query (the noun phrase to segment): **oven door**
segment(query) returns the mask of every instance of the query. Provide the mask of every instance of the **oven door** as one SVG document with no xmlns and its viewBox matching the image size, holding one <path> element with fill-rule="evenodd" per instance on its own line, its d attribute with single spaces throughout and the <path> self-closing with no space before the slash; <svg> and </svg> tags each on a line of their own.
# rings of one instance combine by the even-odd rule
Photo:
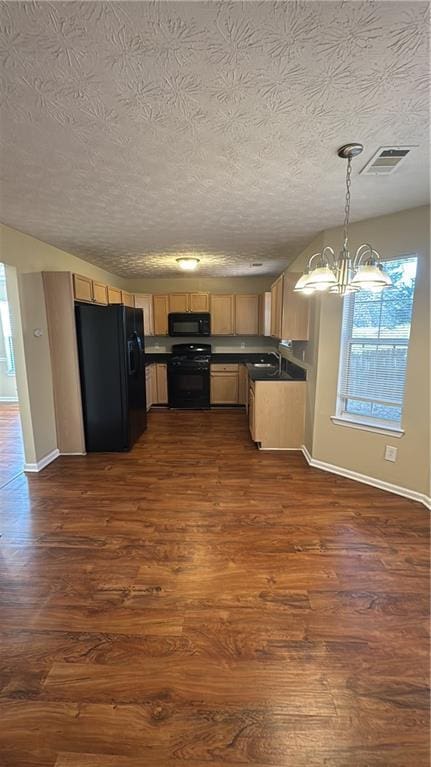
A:
<svg viewBox="0 0 431 767">
<path fill-rule="evenodd" d="M 210 380 L 209 367 L 205 368 L 198 368 L 188 364 L 177 367 L 168 367 L 168 396 L 169 406 L 173 408 L 198 409 L 208 409 L 210 405 Z"/>
</svg>

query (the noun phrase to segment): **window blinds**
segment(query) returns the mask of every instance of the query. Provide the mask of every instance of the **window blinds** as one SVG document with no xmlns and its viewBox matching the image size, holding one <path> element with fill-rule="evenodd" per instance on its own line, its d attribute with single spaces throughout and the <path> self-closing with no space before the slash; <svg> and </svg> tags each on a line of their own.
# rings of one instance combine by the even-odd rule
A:
<svg viewBox="0 0 431 767">
<path fill-rule="evenodd" d="M 415 256 L 384 262 L 394 286 L 378 293 L 363 291 L 349 296 L 344 302 L 338 398 L 339 402 L 338 415 L 351 417 L 355 415 L 362 417 L 399 423 L 401 419 L 406 373 L 417 259 Z"/>
</svg>

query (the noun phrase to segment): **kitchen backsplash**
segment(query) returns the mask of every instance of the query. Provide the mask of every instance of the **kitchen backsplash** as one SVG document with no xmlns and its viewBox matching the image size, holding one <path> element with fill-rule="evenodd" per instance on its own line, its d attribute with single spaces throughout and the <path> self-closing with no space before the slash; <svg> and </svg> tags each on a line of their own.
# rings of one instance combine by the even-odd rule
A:
<svg viewBox="0 0 431 767">
<path fill-rule="evenodd" d="M 173 344 L 184 343 L 210 343 L 212 347 L 212 352 L 223 353 L 236 352 L 240 351 L 249 352 L 268 352 L 276 349 L 277 345 L 274 339 L 262 336 L 253 337 L 251 336 L 217 336 L 203 337 L 177 338 L 149 336 L 145 338 L 145 348 L 148 353 L 169 353 Z"/>
</svg>

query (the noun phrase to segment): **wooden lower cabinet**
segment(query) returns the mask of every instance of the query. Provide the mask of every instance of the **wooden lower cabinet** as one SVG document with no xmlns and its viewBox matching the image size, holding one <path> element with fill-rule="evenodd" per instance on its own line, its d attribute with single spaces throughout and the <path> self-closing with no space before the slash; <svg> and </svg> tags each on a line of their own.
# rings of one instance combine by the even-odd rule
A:
<svg viewBox="0 0 431 767">
<path fill-rule="evenodd" d="M 146 408 L 148 412 L 153 404 L 153 380 L 152 371 L 153 365 L 148 365 L 145 369 L 145 376 L 146 398 Z"/>
<path fill-rule="evenodd" d="M 238 403 L 242 405 L 247 405 L 248 395 L 248 372 L 245 364 L 240 364 L 239 367 L 238 383 L 239 383 Z"/>
<path fill-rule="evenodd" d="M 230 404 L 237 405 L 239 402 L 239 364 L 213 364 L 211 367 L 211 378 L 210 382 L 211 386 L 210 399 L 211 404 L 229 405 Z"/>
<path fill-rule="evenodd" d="M 248 410 L 249 428 L 251 437 L 253 441 L 257 441 L 255 434 L 255 404 L 254 387 L 250 381 L 250 386 L 248 390 Z"/>
<path fill-rule="evenodd" d="M 145 371 L 146 385 L 147 412 L 153 405 L 166 405 L 168 401 L 167 369 L 167 365 L 162 363 L 154 363 L 147 366 Z"/>
<path fill-rule="evenodd" d="M 156 374 L 156 404 L 168 404 L 168 394 L 167 371 L 167 365 L 162 363 L 155 364 Z"/>
<path fill-rule="evenodd" d="M 261 449 L 300 449 L 304 440 L 305 406 L 306 381 L 250 381 L 248 409 L 249 413 L 249 426 L 252 440 L 260 444 Z"/>
</svg>

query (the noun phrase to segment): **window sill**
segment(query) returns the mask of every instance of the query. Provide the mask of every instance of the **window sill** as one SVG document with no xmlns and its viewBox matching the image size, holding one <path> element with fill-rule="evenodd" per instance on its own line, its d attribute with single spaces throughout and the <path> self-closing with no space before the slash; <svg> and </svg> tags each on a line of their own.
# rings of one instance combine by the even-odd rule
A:
<svg viewBox="0 0 431 767">
<path fill-rule="evenodd" d="M 405 433 L 405 431 L 399 427 L 383 426 L 373 423 L 369 423 L 362 421 L 334 416 L 330 416 L 331 420 L 335 425 L 372 432 L 378 434 L 391 436 L 395 438 L 401 438 Z"/>
</svg>

